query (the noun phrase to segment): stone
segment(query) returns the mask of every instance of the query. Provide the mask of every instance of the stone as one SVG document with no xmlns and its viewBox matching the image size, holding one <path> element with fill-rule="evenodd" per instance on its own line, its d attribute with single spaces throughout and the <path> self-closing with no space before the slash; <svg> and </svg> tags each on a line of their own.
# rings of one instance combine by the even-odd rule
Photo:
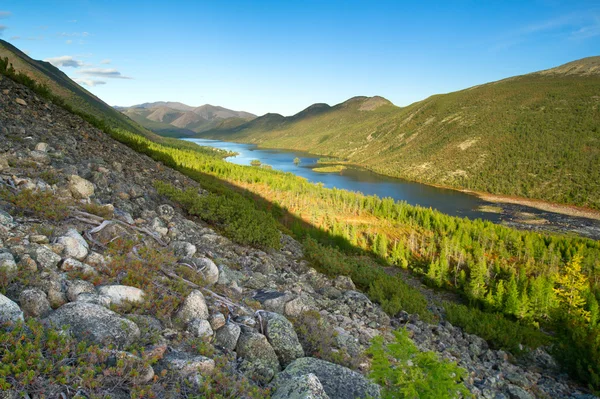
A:
<svg viewBox="0 0 600 399">
<path fill-rule="evenodd" d="M 86 263 L 92 266 L 97 267 L 104 266 L 107 262 L 106 258 L 102 255 L 96 252 L 92 251 L 91 251 L 85 260 Z"/>
<path fill-rule="evenodd" d="M 241 332 L 241 328 L 237 324 L 229 322 L 217 330 L 215 336 L 216 344 L 227 350 L 231 351 L 235 350 Z"/>
<path fill-rule="evenodd" d="M 523 389 L 517 386 L 508 383 L 507 388 L 509 396 L 510 399 L 535 399 L 535 397 L 534 396 Z"/>
<path fill-rule="evenodd" d="M 226 321 L 225 317 L 222 313 L 218 312 L 213 314 L 209 317 L 209 321 L 212 329 L 215 331 L 225 325 Z"/>
<path fill-rule="evenodd" d="M 361 374 L 342 366 L 319 359 L 307 357 L 297 359 L 288 365 L 285 370 L 278 374 L 272 383 L 273 387 L 277 388 L 286 384 L 291 380 L 298 377 L 309 374 L 313 374 L 318 378 L 327 394 L 331 399 L 352 398 L 364 398 L 369 397 L 376 398 L 380 398 L 380 391 L 379 386 L 371 382 Z"/>
<path fill-rule="evenodd" d="M 187 327 L 187 331 L 194 335 L 194 336 L 205 340 L 210 339 L 213 335 L 213 331 L 211 326 L 208 320 L 200 319 L 194 319 L 189 322 Z"/>
<path fill-rule="evenodd" d="M 86 199 L 94 195 L 94 185 L 88 180 L 84 179 L 77 175 L 71 175 L 69 178 L 69 190 L 74 198 L 79 199 Z"/>
<path fill-rule="evenodd" d="M 280 385 L 276 390 L 271 397 L 271 399 L 330 399 L 318 378 L 314 374 L 310 373 L 308 374 L 291 378 Z"/>
<path fill-rule="evenodd" d="M 164 220 L 168 222 L 169 221 L 175 216 L 175 212 L 173 208 L 169 205 L 165 204 L 161 204 L 163 205 L 158 206 L 157 211 L 158 215 Z"/>
<path fill-rule="evenodd" d="M 93 284 L 87 281 L 83 280 L 74 280 L 69 282 L 66 295 L 68 300 L 72 302 L 77 300 L 78 295 L 82 293 L 97 293 Z"/>
<path fill-rule="evenodd" d="M 97 271 L 93 267 L 89 265 L 72 258 L 68 258 L 63 261 L 60 267 L 61 270 L 66 272 L 71 271 L 76 271 L 81 273 L 86 276 L 89 276 L 97 274 Z"/>
<path fill-rule="evenodd" d="M 285 367 L 294 360 L 298 358 L 304 357 L 304 352 L 293 326 L 291 322 L 281 315 L 276 313 L 270 312 L 258 311 L 257 316 L 264 327 L 264 333 L 276 353 L 282 367 Z"/>
<path fill-rule="evenodd" d="M 31 243 L 42 244 L 47 244 L 50 242 L 49 241 L 48 237 L 44 235 L 39 234 L 37 235 L 31 235 L 29 236 L 29 240 Z"/>
<path fill-rule="evenodd" d="M 337 276 L 333 283 L 336 288 L 343 290 L 356 290 L 355 284 L 353 283 L 352 279 L 348 276 Z"/>
<path fill-rule="evenodd" d="M 35 317 L 44 317 L 52 311 L 49 301 L 46 294 L 41 290 L 36 288 L 23 290 L 19 297 L 19 303 L 22 310 L 26 316 Z"/>
<path fill-rule="evenodd" d="M 209 258 L 202 257 L 196 259 L 196 264 L 200 273 L 201 273 L 206 284 L 212 285 L 218 282 L 219 276 L 219 270 L 215 263 Z"/>
<path fill-rule="evenodd" d="M 0 325 L 7 323 L 15 323 L 24 320 L 24 316 L 19 306 L 14 302 L 5 296 L 0 293 Z"/>
<path fill-rule="evenodd" d="M 180 309 L 177 313 L 176 318 L 180 319 L 184 323 L 188 323 L 194 319 L 202 319 L 206 320 L 209 316 L 209 312 L 203 294 L 197 290 L 193 290 L 186 298 L 183 303 Z"/>
<path fill-rule="evenodd" d="M 43 142 L 40 142 L 36 144 L 35 149 L 36 151 L 43 152 L 47 152 L 49 148 L 49 146 L 48 144 Z"/>
<path fill-rule="evenodd" d="M 2 271 L 8 274 L 16 273 L 17 269 L 17 265 L 14 258 L 12 254 L 7 252 L 4 252 L 0 253 L 0 271 Z"/>
<path fill-rule="evenodd" d="M 302 295 L 286 303 L 284 307 L 284 314 L 289 317 L 298 317 L 303 313 L 312 309 L 313 309 L 312 302 L 307 296 Z"/>
<path fill-rule="evenodd" d="M 176 372 L 183 377 L 189 377 L 197 373 L 204 374 L 212 373 L 215 367 L 215 363 L 214 360 L 201 355 L 197 356 L 193 356 L 180 352 L 173 352 L 166 355 L 163 360 L 169 369 Z"/>
<path fill-rule="evenodd" d="M 144 291 L 136 287 L 121 285 L 108 285 L 106 286 L 102 286 L 97 288 L 98 294 L 107 296 L 111 299 L 111 303 L 117 305 L 121 305 L 128 302 L 133 303 L 139 303 L 143 302 L 145 294 Z"/>
<path fill-rule="evenodd" d="M 269 383 L 273 378 L 281 369 L 277 355 L 265 336 L 257 332 L 250 330 L 241 334 L 238 340 L 236 348 L 236 354 L 243 359 L 240 369 L 250 378 L 264 384 Z"/>
<path fill-rule="evenodd" d="M 43 281 L 40 288 L 45 292 L 50 303 L 52 308 L 57 308 L 63 305 L 68 302 L 68 300 L 63 289 L 61 282 L 56 279 L 49 279 Z"/>
<path fill-rule="evenodd" d="M 12 228 L 14 224 L 13 222 L 14 220 L 12 216 L 6 212 L 0 209 L 0 226 L 2 226 L 8 228 Z"/>
<path fill-rule="evenodd" d="M 77 295 L 75 302 L 83 302 L 90 303 L 102 306 L 106 308 L 110 308 L 111 302 L 111 298 L 105 295 L 101 295 L 94 293 L 84 292 Z"/>
<path fill-rule="evenodd" d="M 173 241 L 168 245 L 173 251 L 176 256 L 180 258 L 191 257 L 195 254 L 197 250 L 196 246 L 188 242 L 182 241 Z"/>
<path fill-rule="evenodd" d="M 64 305 L 50 314 L 44 321 L 48 324 L 58 327 L 67 326 L 66 331 L 71 334 L 77 339 L 86 340 L 103 345 L 113 345 L 119 347 L 127 347 L 136 341 L 140 336 L 140 331 L 137 325 L 133 322 L 120 316 L 120 315 L 99 305 L 83 302 L 72 302 Z"/>
<path fill-rule="evenodd" d="M 63 256 L 73 258 L 77 260 L 82 261 L 88 256 L 89 250 L 89 245 L 86 241 L 77 230 L 73 229 L 69 229 L 65 235 L 58 238 L 56 243 L 64 245 Z"/>
<path fill-rule="evenodd" d="M 31 256 L 32 259 L 36 261 L 39 266 L 44 269 L 55 270 L 58 264 L 62 258 L 47 247 L 42 245 L 34 244 L 30 244 L 27 249 L 27 253 Z"/>
<path fill-rule="evenodd" d="M 18 104 L 23 106 L 27 106 L 27 105 L 26 101 L 20 98 L 16 98 L 15 101 Z"/>
</svg>

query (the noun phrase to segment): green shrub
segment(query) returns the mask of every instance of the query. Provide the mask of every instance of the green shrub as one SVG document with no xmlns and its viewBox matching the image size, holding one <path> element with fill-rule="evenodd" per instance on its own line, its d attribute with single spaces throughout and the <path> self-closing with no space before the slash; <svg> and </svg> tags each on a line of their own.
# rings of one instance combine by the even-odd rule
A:
<svg viewBox="0 0 600 399">
<path fill-rule="evenodd" d="M 36 216 L 42 218 L 56 221 L 65 219 L 68 215 L 68 202 L 57 199 L 52 192 L 40 191 L 36 191 L 29 189 L 22 190 L 15 194 L 5 189 L 0 189 L 0 197 L 13 204 L 19 214 L 23 215 Z"/>
<path fill-rule="evenodd" d="M 385 345 L 383 338 L 379 336 L 374 338 L 368 352 L 372 357 L 372 365 L 369 377 L 382 386 L 382 399 L 395 399 L 400 398 L 417 399 L 448 399 L 472 397 L 469 391 L 461 382 L 468 374 L 466 370 L 449 361 L 440 358 L 433 352 L 421 352 L 410 339 L 406 330 L 402 329 L 394 332 L 395 341 Z"/>
<path fill-rule="evenodd" d="M 487 313 L 475 308 L 470 308 L 466 306 L 449 302 L 444 302 L 443 306 L 446 312 L 446 319 L 451 323 L 464 329 L 467 333 L 474 334 L 488 341 L 493 347 L 506 350 L 515 353 L 521 353 L 520 344 L 532 349 L 545 345 L 550 344 L 551 338 L 539 330 L 532 326 L 523 324 L 509 319 L 505 316 L 499 313 Z"/>
</svg>

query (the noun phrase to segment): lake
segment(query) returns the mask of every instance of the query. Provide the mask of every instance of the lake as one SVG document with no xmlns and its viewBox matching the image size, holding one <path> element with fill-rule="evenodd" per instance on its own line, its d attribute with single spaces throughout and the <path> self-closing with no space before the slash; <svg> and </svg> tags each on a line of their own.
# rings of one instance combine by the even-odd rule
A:
<svg viewBox="0 0 600 399">
<path fill-rule="evenodd" d="M 315 183 L 321 183 L 326 187 L 357 191 L 367 195 L 376 195 L 380 197 L 388 197 L 415 205 L 435 209 L 449 215 L 474 219 L 478 218 L 496 223 L 501 223 L 520 228 L 561 232 L 570 232 L 594 238 L 600 237 L 600 222 L 588 219 L 552 213 L 521 205 L 511 204 L 496 204 L 485 201 L 476 196 L 458 191 L 436 187 L 381 175 L 364 169 L 353 167 L 334 173 L 322 173 L 314 171 L 320 156 L 298 151 L 258 148 L 253 144 L 248 144 L 205 139 L 183 139 L 205 146 L 236 152 L 238 155 L 226 159 L 230 162 L 242 165 L 250 165 L 251 160 L 258 160 L 263 164 L 270 165 L 274 169 L 295 174 Z M 493 206 L 499 213 L 481 211 L 481 206 Z M 300 158 L 300 163 L 294 164 L 294 158 Z"/>
</svg>

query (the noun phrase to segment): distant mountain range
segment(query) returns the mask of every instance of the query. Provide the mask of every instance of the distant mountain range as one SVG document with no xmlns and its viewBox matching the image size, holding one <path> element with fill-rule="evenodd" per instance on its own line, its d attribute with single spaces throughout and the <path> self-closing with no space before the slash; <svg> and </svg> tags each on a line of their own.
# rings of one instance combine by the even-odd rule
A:
<svg viewBox="0 0 600 399">
<path fill-rule="evenodd" d="M 539 199 L 600 209 L 600 57 L 590 57 L 547 70 L 506 79 L 447 94 L 435 95 L 406 107 L 398 107 L 382 97 L 355 97 L 332 107 L 326 104 L 315 104 L 290 118 L 275 114 L 267 114 L 235 127 L 220 126 L 200 134 L 201 137 L 252 143 L 265 147 L 308 151 L 320 155 L 337 158 L 388 175 L 427 183 L 505 195 Z"/>
<path fill-rule="evenodd" d="M 125 107 L 114 107 L 119 111 L 146 128 L 162 135 L 173 136 L 189 136 L 216 128 L 232 128 L 253 120 L 257 116 L 250 113 L 241 111 L 235 111 L 221 107 L 207 104 L 197 107 L 193 107 L 177 102 L 154 102 Z"/>
</svg>

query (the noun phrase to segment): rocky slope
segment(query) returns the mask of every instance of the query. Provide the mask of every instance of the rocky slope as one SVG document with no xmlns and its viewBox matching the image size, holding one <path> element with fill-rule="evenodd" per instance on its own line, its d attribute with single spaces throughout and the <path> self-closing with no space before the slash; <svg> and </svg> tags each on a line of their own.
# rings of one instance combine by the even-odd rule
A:
<svg viewBox="0 0 600 399">
<path fill-rule="evenodd" d="M 517 361 L 512 355 L 490 349 L 485 341 L 443 321 L 431 326 L 406 313 L 392 319 L 360 292 L 348 277 L 326 278 L 303 259 L 301 244 L 283 234 L 281 251 L 268 251 L 237 245 L 200 220 L 192 218 L 157 193 L 151 182 L 156 179 L 203 192 L 197 183 L 129 149 L 73 115 L 42 100 L 27 89 L 5 78 L 0 78 L 0 271 L 3 275 L 0 299 L 0 322 L 4 333 L 18 320 L 39 320 L 51 330 L 67 324 L 69 336 L 98 345 L 95 362 L 102 378 L 100 386 L 82 384 L 77 390 L 38 375 L 25 385 L 18 385 L 21 376 L 1 374 L 12 383 L 1 397 L 94 397 L 201 397 L 210 389 L 229 389 L 229 397 L 318 398 L 354 398 L 379 395 L 379 388 L 364 377 L 370 363 L 363 352 L 376 334 L 389 338 L 393 329 L 404 325 L 422 350 L 432 350 L 466 368 L 470 374 L 465 384 L 477 398 L 590 398 L 558 371 L 553 359 L 541 349 Z M 319 354 L 344 366 L 315 358 L 315 341 L 328 344 Z M 124 364 L 134 370 L 114 376 L 114 368 Z"/>
</svg>

